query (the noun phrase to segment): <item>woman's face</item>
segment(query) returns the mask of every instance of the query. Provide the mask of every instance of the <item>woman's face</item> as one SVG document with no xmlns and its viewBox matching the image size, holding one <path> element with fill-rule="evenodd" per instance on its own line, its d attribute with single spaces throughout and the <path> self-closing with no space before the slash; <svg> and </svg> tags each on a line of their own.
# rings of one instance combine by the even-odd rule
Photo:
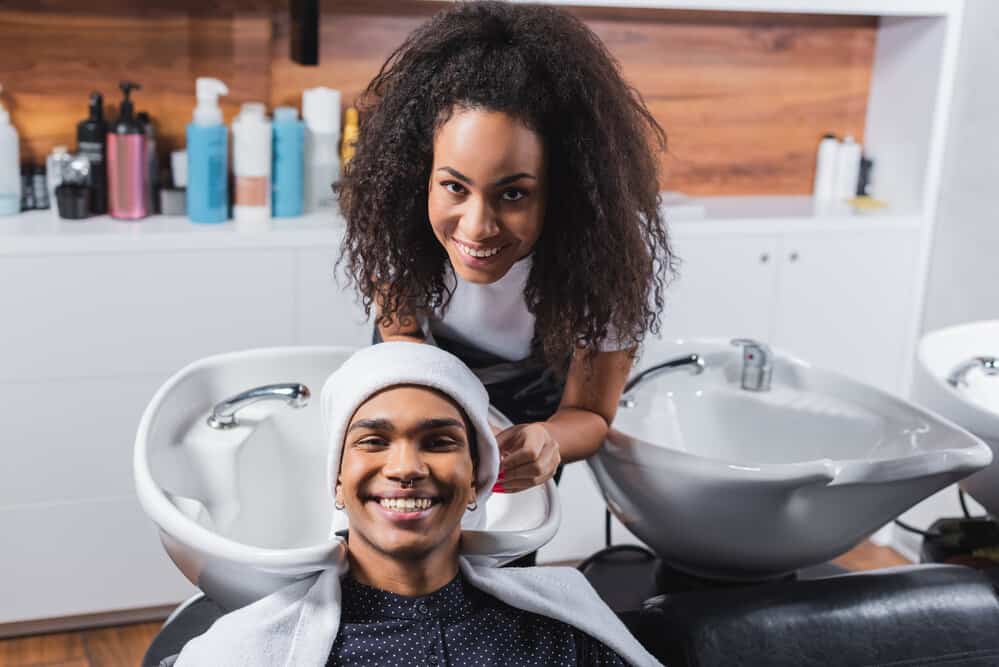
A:
<svg viewBox="0 0 999 667">
<path fill-rule="evenodd" d="M 438 130 L 434 142 L 434 157 L 429 186 L 428 209 L 429 219 L 436 237 L 446 250 L 455 271 L 464 280 L 475 283 L 492 283 L 503 277 L 514 263 L 531 252 L 542 231 L 546 192 L 545 153 L 541 137 L 511 116 L 500 112 L 458 108 Z"/>
<path fill-rule="evenodd" d="M 421 559 L 441 550 L 456 549 L 460 538 L 460 521 L 467 507 L 475 498 L 475 474 L 469 446 L 468 426 L 456 405 L 441 394 L 428 388 L 408 385 L 390 388 L 374 395 L 355 412 L 347 431 L 336 494 L 338 502 L 345 506 L 350 526 L 350 549 L 356 557 L 371 549 L 392 558 Z"/>
</svg>

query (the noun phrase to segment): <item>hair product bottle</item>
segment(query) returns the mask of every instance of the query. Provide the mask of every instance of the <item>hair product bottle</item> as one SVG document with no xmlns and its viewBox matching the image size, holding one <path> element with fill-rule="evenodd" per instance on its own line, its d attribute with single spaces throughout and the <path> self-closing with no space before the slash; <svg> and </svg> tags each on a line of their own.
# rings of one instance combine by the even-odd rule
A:
<svg viewBox="0 0 999 667">
<path fill-rule="evenodd" d="M 150 213 L 147 203 L 148 183 L 147 179 L 148 165 L 147 141 L 143 124 L 135 118 L 133 103 L 130 98 L 130 92 L 141 88 L 138 84 L 126 81 L 119 84 L 124 96 L 120 109 L 119 117 L 107 137 L 108 190 L 109 212 L 113 218 L 128 220 L 142 219 Z"/>
<path fill-rule="evenodd" d="M 107 210 L 106 161 L 106 144 L 107 128 L 103 114 L 103 99 L 101 94 L 95 91 L 91 93 L 89 100 L 89 113 L 87 118 L 77 124 L 77 152 L 88 159 L 91 165 L 89 177 L 91 190 L 91 212 L 96 215 L 104 214 Z"/>
<path fill-rule="evenodd" d="M 54 209 L 56 200 L 55 191 L 58 186 L 62 184 L 65 170 L 73 158 L 68 152 L 68 148 L 62 145 L 53 147 L 53 150 L 46 159 L 47 185 L 47 190 L 50 206 Z"/>
<path fill-rule="evenodd" d="M 232 123 L 233 137 L 233 151 L 235 183 L 235 194 L 233 217 L 236 222 L 260 222 L 269 220 L 271 216 L 270 188 L 271 182 L 272 130 L 271 125 L 266 116 L 266 108 L 264 104 L 251 102 L 243 104 L 240 112 Z"/>
<path fill-rule="evenodd" d="M 0 100 L 0 215 L 13 215 L 19 213 L 21 209 L 22 199 L 21 187 L 22 183 L 19 154 L 19 139 L 17 131 L 10 122 L 9 114 Z"/>
<path fill-rule="evenodd" d="M 223 223 L 228 217 L 228 129 L 223 123 L 223 116 L 218 103 L 219 96 L 229 94 L 224 82 L 211 78 L 199 78 L 196 82 L 197 105 L 193 113 L 193 120 L 187 127 L 187 168 L 188 184 L 186 196 L 188 217 L 195 223 Z"/>
<path fill-rule="evenodd" d="M 137 113 L 137 118 L 143 126 L 146 139 L 147 161 L 147 207 L 150 214 L 155 213 L 157 209 L 159 182 L 159 166 L 157 154 L 155 129 L 149 114 L 145 111 Z"/>
<path fill-rule="evenodd" d="M 340 109 L 340 91 L 325 87 L 318 87 L 303 91 L 303 118 L 306 126 L 305 137 L 305 177 L 304 196 L 306 213 L 323 208 L 331 208 L 337 204 L 332 187 L 339 179 L 340 171 L 339 148 L 341 114 Z"/>
<path fill-rule="evenodd" d="M 359 120 L 357 108 L 351 107 L 346 110 L 341 153 L 341 168 L 345 167 L 355 154 L 357 141 L 359 136 Z"/>
<path fill-rule="evenodd" d="M 862 151 L 860 145 L 856 143 L 852 136 L 846 136 L 838 151 L 836 165 L 836 184 L 834 190 L 835 198 L 841 200 L 855 198 L 859 179 Z"/>
<path fill-rule="evenodd" d="M 297 217 L 303 214 L 304 124 L 298 118 L 298 111 L 293 107 L 279 107 L 274 110 L 273 135 L 273 165 L 272 185 L 273 217 Z"/>
<path fill-rule="evenodd" d="M 813 190 L 813 199 L 820 201 L 828 201 L 834 199 L 834 189 L 836 181 L 835 171 L 839 146 L 839 142 L 834 134 L 826 133 L 819 144 Z"/>
</svg>

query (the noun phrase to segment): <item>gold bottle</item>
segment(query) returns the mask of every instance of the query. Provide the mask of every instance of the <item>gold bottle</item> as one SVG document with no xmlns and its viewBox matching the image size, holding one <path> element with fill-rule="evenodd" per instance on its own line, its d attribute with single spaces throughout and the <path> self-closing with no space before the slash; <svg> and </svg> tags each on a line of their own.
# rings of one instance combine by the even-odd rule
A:
<svg viewBox="0 0 999 667">
<path fill-rule="evenodd" d="M 359 120 L 357 108 L 352 107 L 348 107 L 345 113 L 345 120 L 342 137 L 341 154 L 341 169 L 345 167 L 354 155 L 359 134 Z"/>
</svg>

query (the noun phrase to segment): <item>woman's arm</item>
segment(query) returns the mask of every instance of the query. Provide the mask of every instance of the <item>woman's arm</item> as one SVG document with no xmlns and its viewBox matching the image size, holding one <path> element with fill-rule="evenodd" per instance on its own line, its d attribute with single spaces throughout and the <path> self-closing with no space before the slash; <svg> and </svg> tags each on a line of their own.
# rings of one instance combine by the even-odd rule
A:
<svg viewBox="0 0 999 667">
<path fill-rule="evenodd" d="M 560 462 L 571 462 L 587 458 L 599 449 L 615 416 L 620 397 L 632 365 L 635 349 L 607 352 L 597 352 L 589 366 L 585 359 L 585 352 L 578 351 L 571 363 L 563 396 L 557 411 L 545 422 L 516 425 L 501 432 L 497 437 L 501 452 L 501 467 L 503 472 L 500 485 L 504 492 L 516 492 L 541 484 L 552 477 Z"/>
</svg>

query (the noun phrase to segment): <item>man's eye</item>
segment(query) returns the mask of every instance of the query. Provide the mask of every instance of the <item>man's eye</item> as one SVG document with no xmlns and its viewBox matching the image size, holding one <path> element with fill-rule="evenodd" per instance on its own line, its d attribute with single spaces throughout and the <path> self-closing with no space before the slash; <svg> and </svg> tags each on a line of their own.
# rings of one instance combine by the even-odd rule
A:
<svg viewBox="0 0 999 667">
<path fill-rule="evenodd" d="M 524 190 L 513 188 L 504 191 L 501 196 L 506 201 L 513 202 L 518 201 L 522 199 L 528 195 Z"/>
<path fill-rule="evenodd" d="M 460 184 L 456 182 L 452 181 L 447 181 L 442 184 L 444 188 L 453 194 L 464 194 L 466 191 L 464 187 Z"/>
<path fill-rule="evenodd" d="M 429 447 L 433 449 L 449 449 L 457 447 L 460 444 L 453 438 L 446 437 L 444 438 L 434 438 L 429 443 Z"/>
<path fill-rule="evenodd" d="M 372 448 L 386 446 L 387 442 L 383 438 L 375 437 L 366 437 L 356 442 L 355 445 L 367 448 Z"/>
</svg>

